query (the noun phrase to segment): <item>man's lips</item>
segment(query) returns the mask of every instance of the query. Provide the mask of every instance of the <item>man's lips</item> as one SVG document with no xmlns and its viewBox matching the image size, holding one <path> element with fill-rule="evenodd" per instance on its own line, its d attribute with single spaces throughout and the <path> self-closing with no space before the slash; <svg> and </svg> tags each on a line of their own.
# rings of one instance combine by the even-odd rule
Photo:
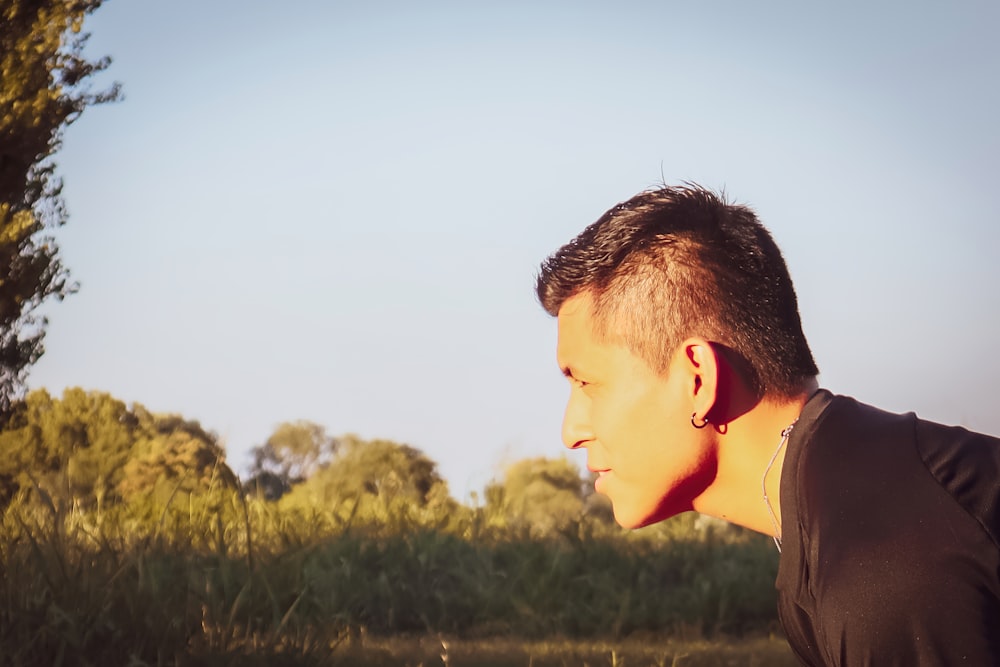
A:
<svg viewBox="0 0 1000 667">
<path fill-rule="evenodd" d="M 597 478 L 594 482 L 594 490 L 599 493 L 603 490 L 606 475 L 610 472 L 611 469 L 588 465 L 588 470 L 597 474 Z"/>
</svg>

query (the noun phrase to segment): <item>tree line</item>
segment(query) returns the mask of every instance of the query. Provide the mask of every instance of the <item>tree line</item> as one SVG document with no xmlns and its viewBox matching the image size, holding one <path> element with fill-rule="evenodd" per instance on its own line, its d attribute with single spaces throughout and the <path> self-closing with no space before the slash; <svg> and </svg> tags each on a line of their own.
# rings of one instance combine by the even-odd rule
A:
<svg viewBox="0 0 1000 667">
<path fill-rule="evenodd" d="M 12 408 L 11 414 L 0 434 L 0 506 L 33 498 L 68 508 L 101 511 L 126 503 L 145 503 L 160 506 L 210 492 L 215 488 L 231 489 L 290 511 L 318 507 L 350 513 L 359 520 L 388 516 L 401 507 L 453 518 L 457 512 L 474 510 L 453 498 L 436 462 L 414 446 L 383 439 L 365 440 L 353 435 L 330 436 L 323 426 L 306 420 L 280 423 L 265 441 L 251 450 L 250 472 L 244 480 L 234 473 L 216 434 L 181 415 L 153 413 L 140 403 L 129 405 L 107 393 L 71 387 L 56 398 L 43 389 L 32 391 Z M 515 462 L 474 498 L 492 526 L 516 527 L 541 538 L 567 528 L 584 516 L 611 527 L 614 523 L 607 501 L 593 493 L 592 480 L 566 459 L 538 457 Z"/>
<path fill-rule="evenodd" d="M 467 505 L 453 499 L 433 460 L 414 447 L 387 440 L 333 437 L 311 422 L 286 422 L 253 451 L 254 474 L 243 481 L 229 469 L 217 437 L 194 421 L 127 405 L 106 393 L 73 388 L 57 399 L 41 389 L 27 394 L 0 435 L 0 573 L 0 652 L 13 664 L 56 664 L 70 652 L 94 664 L 235 664 L 252 656 L 262 664 L 331 664 L 351 646 L 365 647 L 365 637 L 425 636 L 617 639 L 762 635 L 776 630 L 774 587 L 778 556 L 768 539 L 687 514 L 636 532 L 616 526 L 605 498 L 593 494 L 591 482 L 566 459 L 533 458 L 515 462 L 484 489 L 482 497 Z"/>
</svg>

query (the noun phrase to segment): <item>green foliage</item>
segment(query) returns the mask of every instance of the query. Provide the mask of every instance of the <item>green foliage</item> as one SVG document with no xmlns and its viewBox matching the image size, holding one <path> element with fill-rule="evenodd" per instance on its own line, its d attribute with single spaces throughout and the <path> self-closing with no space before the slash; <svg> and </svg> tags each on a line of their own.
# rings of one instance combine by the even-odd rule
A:
<svg viewBox="0 0 1000 667">
<path fill-rule="evenodd" d="M 622 643 L 629 638 L 708 637 L 767 633 L 776 627 L 773 581 L 778 563 L 770 541 L 690 514 L 640 531 L 626 532 L 612 523 L 607 505 L 567 460 L 531 459 L 511 465 L 503 481 L 487 487 L 485 506 L 468 508 L 453 501 L 431 458 L 406 444 L 344 436 L 333 456 L 276 503 L 244 490 L 225 465 L 214 435 L 180 416 L 156 415 L 102 393 L 70 389 L 59 400 L 42 391 L 29 393 L 0 437 L 0 473 L 8 491 L 0 519 L 0 654 L 6 664 L 350 664 L 369 639 L 393 635 L 600 639 Z M 322 433 L 308 426 L 298 434 Z"/>
<path fill-rule="evenodd" d="M 249 490 L 256 492 L 270 500 L 276 500 L 289 490 L 292 485 L 304 481 L 328 464 L 340 445 L 337 440 L 328 436 L 324 427 L 309 421 L 302 421 L 281 423 L 264 444 L 253 448 L 251 452 L 253 462 L 250 472 L 251 477 L 247 485 Z"/>
<path fill-rule="evenodd" d="M 224 452 L 214 435 L 204 430 L 197 422 L 185 420 L 177 415 L 151 415 L 142 410 L 139 434 L 131 448 L 129 459 L 123 468 L 117 490 L 122 498 L 131 497 L 151 492 L 162 494 L 166 488 L 172 493 L 196 493 L 211 486 L 216 479 L 229 488 L 236 488 L 237 484 L 235 477 L 224 463 Z"/>
<path fill-rule="evenodd" d="M 39 305 L 51 296 L 62 298 L 72 291 L 67 272 L 58 258 L 57 247 L 49 231 L 63 224 L 67 217 L 52 157 L 59 149 L 64 129 L 88 106 L 118 99 L 118 86 L 94 94 L 87 85 L 92 75 L 108 67 L 110 60 L 88 61 L 81 53 L 87 36 L 80 31 L 85 16 L 99 7 L 102 0 L 1 0 L 0 5 L 0 193 L 0 420 L 5 418 L 14 400 L 20 396 L 26 370 L 43 352 L 44 319 L 35 315 Z"/>
<path fill-rule="evenodd" d="M 575 638 L 621 642 L 630 637 L 661 641 L 671 637 L 695 638 L 767 633 L 775 629 L 773 579 L 778 559 L 767 539 L 742 535 L 655 539 L 624 532 L 599 538 L 567 534 L 549 540 L 526 540 L 519 534 L 490 530 L 484 540 L 475 534 L 474 514 L 465 514 L 444 528 L 434 528 L 413 518 L 390 529 L 358 525 L 316 507 L 318 521 L 303 522 L 299 514 L 218 486 L 186 502 L 126 501 L 103 513 L 24 503 L 21 496 L 5 510 L 0 527 L 0 652 L 8 664 L 55 664 L 71 655 L 76 662 L 96 664 L 328 664 L 373 637 L 414 634 L 459 637 Z"/>
<path fill-rule="evenodd" d="M 138 403 L 131 408 L 107 394 L 72 388 L 65 391 L 61 400 L 52 398 L 45 390 L 32 391 L 16 408 L 0 436 L 0 503 L 7 504 L 21 492 L 35 493 L 53 503 L 73 507 L 102 509 L 126 499 L 155 495 L 163 502 L 170 495 L 196 493 L 218 483 L 234 489 L 238 482 L 224 462 L 224 452 L 213 434 L 207 432 L 196 423 L 171 415 L 153 415 Z"/>
<path fill-rule="evenodd" d="M 339 451 L 332 461 L 303 482 L 295 486 L 281 501 L 282 508 L 304 510 L 319 508 L 332 511 L 359 523 L 390 523 L 394 521 L 407 522 L 418 515 L 427 520 L 447 521 L 453 515 L 456 505 L 449 495 L 446 482 L 439 475 L 436 464 L 421 451 L 408 445 L 378 439 L 368 441 L 349 435 L 341 438 Z"/>
<path fill-rule="evenodd" d="M 6 429 L 0 433 L 0 478 L 4 479 L 7 499 L 19 490 L 36 488 L 52 497 L 71 502 L 95 503 L 113 494 L 130 451 L 137 422 L 122 402 L 102 393 L 87 393 L 78 388 L 65 390 L 62 400 L 54 399 L 44 390 L 32 392 L 17 408 Z"/>
<path fill-rule="evenodd" d="M 507 468 L 502 481 L 490 483 L 485 492 L 486 509 L 490 517 L 500 524 L 534 537 L 544 537 L 566 529 L 580 519 L 585 509 L 586 485 L 576 466 L 564 458 L 555 459 L 539 457 L 517 461 Z"/>
<path fill-rule="evenodd" d="M 4 514 L 0 555 L 6 576 L 0 583 L 0 650 L 4 664 L 218 664 L 219 657 L 245 654 L 240 664 L 278 664 L 290 653 L 328 657 L 332 646 L 321 627 L 300 634 L 300 619 L 289 614 L 296 605 L 285 598 L 282 563 L 271 560 L 266 567 L 256 567 L 249 555 L 250 539 L 239 516 L 247 512 L 240 493 L 219 489 L 209 493 L 203 508 L 174 513 L 164 506 L 161 521 L 149 523 L 143 509 L 122 504 L 100 521 L 81 511 L 46 510 L 14 503 Z M 268 578 L 279 588 L 274 592 Z"/>
</svg>

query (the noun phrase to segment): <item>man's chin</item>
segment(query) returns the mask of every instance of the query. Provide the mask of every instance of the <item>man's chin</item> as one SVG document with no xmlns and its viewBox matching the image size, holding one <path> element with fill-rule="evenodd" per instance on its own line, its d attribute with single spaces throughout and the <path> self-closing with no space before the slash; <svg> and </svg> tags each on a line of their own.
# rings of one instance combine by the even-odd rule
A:
<svg viewBox="0 0 1000 667">
<path fill-rule="evenodd" d="M 639 529 L 663 521 L 680 513 L 680 511 L 671 512 L 662 508 L 658 508 L 652 511 L 642 512 L 631 511 L 628 507 L 620 503 L 615 503 L 612 498 L 612 504 L 613 512 L 616 522 L 622 527 L 628 529 Z"/>
<path fill-rule="evenodd" d="M 627 512 L 624 508 L 620 511 L 618 505 L 612 503 L 614 516 L 617 523 L 622 527 L 626 529 L 634 529 L 641 528 L 656 522 L 650 517 L 646 517 Z"/>
</svg>

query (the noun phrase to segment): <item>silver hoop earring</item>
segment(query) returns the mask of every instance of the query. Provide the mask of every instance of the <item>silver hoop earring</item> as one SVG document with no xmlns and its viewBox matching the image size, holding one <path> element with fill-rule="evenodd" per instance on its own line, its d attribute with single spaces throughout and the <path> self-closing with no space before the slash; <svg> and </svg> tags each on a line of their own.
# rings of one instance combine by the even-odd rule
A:
<svg viewBox="0 0 1000 667">
<path fill-rule="evenodd" d="M 697 413 L 693 413 L 691 417 L 691 423 L 694 428 L 698 429 L 702 429 L 706 427 L 710 423 L 707 418 L 703 418 L 703 419 L 700 425 L 695 421 Z"/>
</svg>

